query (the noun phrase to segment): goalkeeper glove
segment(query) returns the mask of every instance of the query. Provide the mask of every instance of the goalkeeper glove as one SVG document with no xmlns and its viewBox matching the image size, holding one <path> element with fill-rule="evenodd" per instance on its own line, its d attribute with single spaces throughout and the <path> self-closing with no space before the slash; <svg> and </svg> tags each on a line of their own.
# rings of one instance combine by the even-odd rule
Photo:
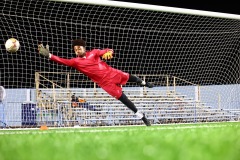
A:
<svg viewBox="0 0 240 160">
<path fill-rule="evenodd" d="M 113 52 L 114 51 L 110 50 L 109 51 L 104 54 L 103 54 L 102 58 L 106 60 L 111 60 L 109 59 L 113 58 L 113 54 L 112 56 Z"/>
<path fill-rule="evenodd" d="M 46 57 L 49 57 L 50 54 L 49 47 L 50 46 L 46 45 L 46 49 L 43 45 L 44 44 L 39 44 L 38 47 L 39 54 L 40 54 Z"/>
</svg>

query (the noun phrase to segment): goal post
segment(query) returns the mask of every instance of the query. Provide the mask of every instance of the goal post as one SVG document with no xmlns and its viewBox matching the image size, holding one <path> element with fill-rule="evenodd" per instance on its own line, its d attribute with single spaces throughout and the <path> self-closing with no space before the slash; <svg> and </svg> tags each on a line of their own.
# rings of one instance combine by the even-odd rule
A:
<svg viewBox="0 0 240 160">
<path fill-rule="evenodd" d="M 95 5 L 108 6 L 115 7 L 130 8 L 135 9 L 148 10 L 164 12 L 168 12 L 181 14 L 196 15 L 204 16 L 209 17 L 224 18 L 237 19 L 239 20 L 240 19 L 240 15 L 234 14 L 225 13 L 209 11 L 198 10 L 194 9 L 190 9 L 174 7 L 165 6 L 155 5 L 146 4 L 129 2 L 120 1 L 108 0 L 100 0 L 102 1 L 94 0 L 51 0 L 49 1 L 63 2 L 67 2 L 78 3 Z"/>
<path fill-rule="evenodd" d="M 17 53 L 8 53 L 3 44 L 0 50 L 0 85 L 6 89 L 7 96 L 5 100 L 4 117 L 8 126 L 22 126 L 22 107 L 32 107 L 35 122 L 28 124 L 35 125 L 46 123 L 55 126 L 72 126 L 76 124 L 87 125 L 103 125 L 142 124 L 129 109 L 108 95 L 87 77 L 72 68 L 57 64 L 37 54 L 37 46 L 40 42 L 50 47 L 50 52 L 62 58 L 75 58 L 71 44 L 73 39 L 82 38 L 87 42 L 87 50 L 110 48 L 114 49 L 114 58 L 105 62 L 113 67 L 140 77 L 156 85 L 153 89 L 143 88 L 131 83 L 121 87 L 138 108 L 146 112 L 154 124 L 175 122 L 222 121 L 236 120 L 239 115 L 240 69 L 240 58 L 239 54 L 240 44 L 240 15 L 161 6 L 104 0 L 100 1 L 94 0 L 52 0 L 48 1 L 34 0 L 23 1 L 17 0 L 10 1 L 4 0 L 0 2 L 1 13 L 0 30 L 2 37 L 2 44 L 11 37 L 18 39 L 21 45 Z M 77 97 L 83 97 L 84 108 L 72 107 L 72 102 L 69 102 L 73 95 Z M 194 114 L 187 112 L 189 106 L 193 107 Z M 170 109 L 172 114 L 164 114 Z M 85 98 L 90 103 L 84 103 Z M 203 118 L 198 120 L 199 116 Z"/>
</svg>

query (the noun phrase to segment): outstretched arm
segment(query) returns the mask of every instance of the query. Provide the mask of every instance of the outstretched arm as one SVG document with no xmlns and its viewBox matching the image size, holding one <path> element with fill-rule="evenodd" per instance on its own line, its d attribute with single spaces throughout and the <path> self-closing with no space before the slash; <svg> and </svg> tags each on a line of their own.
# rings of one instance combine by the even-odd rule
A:
<svg viewBox="0 0 240 160">
<path fill-rule="evenodd" d="M 39 44 L 38 47 L 39 54 L 41 54 L 41 55 L 46 57 L 53 61 L 63 65 L 72 67 L 74 63 L 75 62 L 71 59 L 67 59 L 61 58 L 50 53 L 48 45 L 47 44 L 46 48 L 42 45 L 44 44 Z"/>
</svg>

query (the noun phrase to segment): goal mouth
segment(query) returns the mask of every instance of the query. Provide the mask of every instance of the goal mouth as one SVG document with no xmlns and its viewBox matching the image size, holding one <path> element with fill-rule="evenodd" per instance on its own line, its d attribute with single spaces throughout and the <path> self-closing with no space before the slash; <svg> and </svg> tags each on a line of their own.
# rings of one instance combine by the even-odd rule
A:
<svg viewBox="0 0 240 160">
<path fill-rule="evenodd" d="M 137 107 L 143 110 L 153 123 L 172 123 L 183 120 L 190 123 L 204 121 L 234 121 L 239 120 L 239 74 L 240 65 L 239 50 L 239 27 L 240 19 L 238 15 L 182 9 L 178 8 L 110 1 L 38 1 L 31 0 L 14 4 L 4 1 L 0 2 L 2 12 L 1 27 L 1 34 L 4 41 L 14 36 L 21 44 L 17 54 L 8 54 L 5 48 L 1 48 L 0 61 L 0 81 L 5 90 L 5 97 L 2 91 L 2 98 L 6 104 L 4 110 L 0 112 L 0 116 L 8 126 L 31 127 L 49 124 L 56 127 L 67 126 L 77 123 L 81 125 L 96 125 L 132 124 L 142 125 L 142 121 L 137 119 L 131 111 L 123 105 L 116 102 L 117 100 L 109 98 L 100 88 L 87 77 L 74 69 L 61 64 L 55 63 L 39 54 L 37 48 L 39 42 L 49 46 L 50 53 L 60 58 L 69 59 L 75 57 L 72 48 L 72 41 L 80 37 L 87 42 L 87 45 L 81 41 L 81 45 L 86 46 L 86 50 L 110 48 L 114 50 L 113 58 L 105 62 L 114 68 L 121 70 L 130 74 L 140 76 L 144 81 L 153 83 L 155 88 L 140 87 L 132 83 L 122 86 L 128 97 L 135 101 Z M 84 99 L 80 102 L 75 102 L 73 108 L 71 98 L 73 92 Z M 33 117 L 27 122 L 28 113 Z M 191 110 L 186 106 L 191 105 Z M 201 121 L 197 118 L 201 116 Z M 96 97 L 98 101 L 94 101 Z"/>
</svg>

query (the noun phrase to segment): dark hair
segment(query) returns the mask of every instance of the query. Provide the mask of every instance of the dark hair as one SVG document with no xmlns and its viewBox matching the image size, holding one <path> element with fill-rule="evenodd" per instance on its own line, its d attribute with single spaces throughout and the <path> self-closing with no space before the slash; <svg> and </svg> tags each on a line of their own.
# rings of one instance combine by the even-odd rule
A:
<svg viewBox="0 0 240 160">
<path fill-rule="evenodd" d="M 74 46 L 81 46 L 86 47 L 86 42 L 84 40 L 80 39 L 75 39 L 77 40 L 73 40 L 72 42 L 72 46 L 74 49 Z"/>
</svg>

